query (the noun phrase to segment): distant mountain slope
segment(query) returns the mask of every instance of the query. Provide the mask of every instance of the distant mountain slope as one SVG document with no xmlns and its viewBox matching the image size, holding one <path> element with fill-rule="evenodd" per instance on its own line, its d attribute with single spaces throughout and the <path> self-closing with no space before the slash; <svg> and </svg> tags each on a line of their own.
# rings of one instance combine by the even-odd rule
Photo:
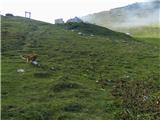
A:
<svg viewBox="0 0 160 120">
<path fill-rule="evenodd" d="M 150 24 L 156 24 L 159 22 L 160 14 L 160 1 L 158 0 L 150 2 L 138 3 L 132 4 L 127 6 L 114 9 L 112 9 L 109 11 L 105 11 L 93 14 L 92 14 L 82 17 L 83 20 L 87 22 L 92 23 L 103 26 L 108 28 L 112 28 L 113 29 L 119 27 L 127 27 L 138 26 L 142 26 Z"/>
</svg>

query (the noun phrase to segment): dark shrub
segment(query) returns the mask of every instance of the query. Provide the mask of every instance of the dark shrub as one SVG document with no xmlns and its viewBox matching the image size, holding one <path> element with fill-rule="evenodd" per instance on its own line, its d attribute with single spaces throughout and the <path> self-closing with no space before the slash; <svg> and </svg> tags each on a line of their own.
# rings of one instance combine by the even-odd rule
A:
<svg viewBox="0 0 160 120">
<path fill-rule="evenodd" d="M 59 115 L 58 120 L 74 120 L 73 116 L 63 115 L 61 116 L 60 117 Z"/>
<path fill-rule="evenodd" d="M 55 87 L 51 88 L 54 92 L 58 92 L 71 89 L 76 89 L 81 87 L 82 86 L 76 83 L 66 82 L 61 82 L 59 83 L 53 86 Z"/>
<path fill-rule="evenodd" d="M 154 116 L 156 119 L 158 115 L 156 115 L 160 109 L 158 106 L 159 106 L 159 102 L 157 101 L 160 101 L 158 97 L 153 97 L 152 95 L 153 93 L 158 91 L 157 84 L 152 81 L 141 81 L 136 80 L 132 81 L 120 81 L 116 83 L 113 89 L 112 94 L 116 97 L 121 99 L 121 107 L 122 107 L 124 111 L 122 112 L 117 113 L 117 118 L 120 118 L 117 120 L 128 120 L 132 119 L 141 120 L 141 119 L 142 118 L 146 118 L 150 120 L 152 120 L 153 116 Z M 141 116 L 141 118 L 139 117 Z"/>
<path fill-rule="evenodd" d="M 23 108 L 20 107 L 15 105 L 5 105 L 7 106 L 2 106 L 2 113 L 1 113 L 3 117 L 3 119 L 7 119 L 6 120 L 9 118 L 11 119 L 12 118 L 18 118 L 20 114 L 24 112 Z"/>
<path fill-rule="evenodd" d="M 34 73 L 34 77 L 41 78 L 47 78 L 51 76 L 51 74 L 49 72 L 45 71 L 44 72 L 40 72 Z"/>
<path fill-rule="evenodd" d="M 134 120 L 133 116 L 128 112 L 126 111 L 122 111 L 117 113 L 116 114 L 114 119 L 117 120 Z"/>
<path fill-rule="evenodd" d="M 23 120 L 50 120 L 54 113 L 54 110 L 51 109 L 50 105 L 46 104 L 41 104 L 43 105 L 37 105 L 29 106 L 27 109 L 26 107 L 24 113 L 19 116 L 21 116 Z"/>
<path fill-rule="evenodd" d="M 91 96 L 92 93 L 90 91 L 84 90 L 79 90 L 79 92 L 75 94 L 75 98 L 76 97 L 81 99 L 82 98 L 88 97 L 92 97 Z"/>
<path fill-rule="evenodd" d="M 64 107 L 63 109 L 64 111 L 73 112 L 77 112 L 82 110 L 82 105 L 81 105 L 77 103 L 73 103 L 71 104 L 70 104 Z"/>
<path fill-rule="evenodd" d="M 11 17 L 15 15 L 12 15 L 14 14 L 8 13 L 4 15 L 7 16 L 11 16 Z"/>
</svg>

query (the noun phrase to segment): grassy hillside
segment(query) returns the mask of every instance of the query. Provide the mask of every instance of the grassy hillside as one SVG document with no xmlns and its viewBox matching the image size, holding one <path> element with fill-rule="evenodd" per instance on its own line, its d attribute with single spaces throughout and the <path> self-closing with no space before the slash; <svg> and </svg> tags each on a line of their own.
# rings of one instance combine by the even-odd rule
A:
<svg viewBox="0 0 160 120">
<path fill-rule="evenodd" d="M 136 38 L 141 41 L 148 42 L 146 43 L 154 44 L 160 46 L 160 28 L 159 24 L 151 24 L 149 25 L 142 26 L 130 27 L 120 27 L 114 28 L 114 30 L 126 33 L 130 33 L 131 36 Z"/>
<path fill-rule="evenodd" d="M 159 89 L 160 80 L 159 51 L 159 47 L 155 45 L 140 42 L 122 33 L 115 32 L 105 28 L 89 24 L 82 23 L 78 24 L 74 24 L 54 25 L 38 21 L 26 19 L 19 17 L 2 17 L 2 82 L 2 120 L 107 120 L 117 120 L 126 119 L 135 120 L 150 119 L 152 120 L 160 118 L 159 113 L 159 102 L 158 104 L 160 94 Z M 19 56 L 33 52 L 38 54 L 38 63 L 40 63 L 40 68 L 27 63 L 19 57 Z M 24 69 L 24 73 L 17 72 L 18 69 Z"/>
</svg>

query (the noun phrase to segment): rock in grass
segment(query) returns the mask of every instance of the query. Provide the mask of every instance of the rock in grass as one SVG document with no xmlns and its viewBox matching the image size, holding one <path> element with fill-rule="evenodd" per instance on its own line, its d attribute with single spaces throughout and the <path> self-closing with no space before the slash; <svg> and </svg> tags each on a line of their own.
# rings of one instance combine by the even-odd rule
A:
<svg viewBox="0 0 160 120">
<path fill-rule="evenodd" d="M 24 73 L 26 71 L 23 69 L 17 69 L 17 72 L 20 73 Z"/>
</svg>

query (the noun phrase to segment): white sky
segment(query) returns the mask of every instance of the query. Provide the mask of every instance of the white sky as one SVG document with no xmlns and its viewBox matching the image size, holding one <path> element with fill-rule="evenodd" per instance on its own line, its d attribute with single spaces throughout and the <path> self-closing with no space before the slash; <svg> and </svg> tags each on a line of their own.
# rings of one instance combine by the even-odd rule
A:
<svg viewBox="0 0 160 120">
<path fill-rule="evenodd" d="M 32 12 L 32 16 L 31 18 L 38 20 L 54 23 L 54 19 L 58 18 L 62 18 L 65 20 L 78 16 L 78 17 L 97 12 L 108 10 L 114 8 L 124 6 L 132 3 L 139 2 L 143 2 L 147 0 L 0 0 L 0 8 L 1 14 L 10 13 L 11 13 L 17 16 L 24 16 L 24 11 L 27 11 Z"/>
</svg>

